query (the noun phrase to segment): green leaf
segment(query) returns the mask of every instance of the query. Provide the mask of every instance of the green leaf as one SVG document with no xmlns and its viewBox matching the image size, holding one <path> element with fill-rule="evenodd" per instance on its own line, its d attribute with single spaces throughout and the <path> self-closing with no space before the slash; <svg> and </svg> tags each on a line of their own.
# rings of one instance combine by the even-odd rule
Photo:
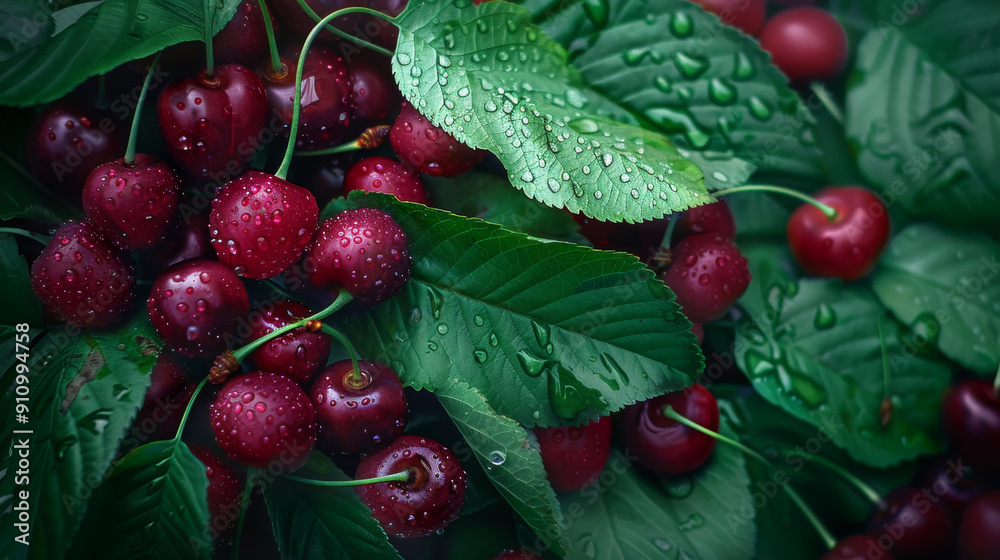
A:
<svg viewBox="0 0 1000 560">
<path fill-rule="evenodd" d="M 459 429 L 492 482 L 507 501 L 521 516 L 551 550 L 562 556 L 567 549 L 566 529 L 556 496 L 548 480 L 537 443 L 520 424 L 493 411 L 481 392 L 456 379 L 451 385 L 438 391 L 437 397 Z"/>
<path fill-rule="evenodd" d="M 720 152 L 679 149 L 679 153 L 703 170 L 705 175 L 704 180 L 707 188 L 711 191 L 716 191 L 742 185 L 746 183 L 756 169 L 755 165 L 747 161 L 740 159 L 729 154 Z"/>
<path fill-rule="evenodd" d="M 52 224 L 58 224 L 69 218 L 82 217 L 82 211 L 72 207 L 39 185 L 22 164 L 4 153 L 0 152 L 0 176 L 4 177 L 4 181 L 0 184 L 0 221 L 21 218 Z"/>
<path fill-rule="evenodd" d="M 0 70 L 0 105 L 27 106 L 43 103 L 59 98 L 91 76 L 107 72 L 126 62 L 153 54 L 173 44 L 203 39 L 205 22 L 203 0 L 105 0 L 101 5 L 85 13 L 60 33 L 49 38 L 42 44 L 7 61 Z M 220 0 L 215 5 L 212 27 L 214 36 L 232 17 L 240 0 Z"/>
<path fill-rule="evenodd" d="M 573 544 L 568 560 L 649 560 L 665 558 L 681 558 L 693 560 L 749 560 L 752 556 L 755 538 L 754 513 L 751 506 L 748 519 L 733 520 L 737 508 L 752 501 L 744 457 L 731 446 L 721 444 L 716 446 L 713 456 L 705 466 L 691 474 L 657 480 L 645 474 L 644 470 L 631 466 L 634 459 L 619 451 L 613 455 L 597 483 L 577 493 L 560 495 L 564 513 L 568 519 Z M 720 432 L 731 437 L 732 432 L 723 420 Z"/>
<path fill-rule="evenodd" d="M 487 174 L 472 174 L 453 178 L 437 178 L 429 176 L 422 178 L 435 207 L 450 211 L 464 216 L 479 218 L 534 237 L 550 240 L 565 241 L 583 245 L 591 245 L 579 232 L 580 226 L 567 212 L 552 208 L 524 196 L 505 179 Z"/>
<path fill-rule="evenodd" d="M 566 51 L 532 24 L 527 10 L 507 2 L 491 2 L 477 6 L 457 0 L 411 3 L 396 20 L 401 32 L 392 64 L 399 88 L 421 113 L 463 142 L 495 153 L 504 165 L 512 184 L 540 202 L 606 221 L 642 221 L 709 202 L 700 170 L 681 156 L 664 136 L 637 127 L 634 118 L 612 101 L 586 88 L 575 68 L 568 64 Z"/>
<path fill-rule="evenodd" d="M 400 556 L 388 541 L 387 535 L 351 487 L 324 487 L 298 482 L 280 476 L 263 485 L 263 493 L 271 518 L 275 537 L 283 558 L 291 560 L 336 558 L 343 560 L 399 560 Z M 340 480 L 349 479 L 324 455 L 314 451 L 307 466 L 297 472 L 297 476 L 312 477 L 307 471 L 311 471 L 317 479 Z"/>
<path fill-rule="evenodd" d="M 0 62 L 4 62 L 43 43 L 53 33 L 55 26 L 53 19 L 52 8 L 46 3 L 35 1 L 12 1 L 0 6 Z"/>
<path fill-rule="evenodd" d="M 17 243 L 11 235 L 5 234 L 0 234 L 0 278 L 4 278 L 4 288 L 0 294 L 0 306 L 4 311 L 3 324 L 12 325 L 23 322 L 36 325 L 41 324 L 42 314 L 40 302 L 32 291 L 27 262 L 18 252 Z"/>
<path fill-rule="evenodd" d="M 75 542 L 70 552 L 71 558 L 86 558 L 184 560 L 210 556 L 212 551 L 207 500 L 208 481 L 205 466 L 191 452 L 186 444 L 178 440 L 154 441 L 138 448 L 114 464 L 103 483 L 95 491 Z"/>
<path fill-rule="evenodd" d="M 881 190 L 890 203 L 898 203 L 913 215 L 931 217 L 963 227 L 995 228 L 996 215 L 1000 214 L 1000 176 L 995 171 L 995 156 L 1000 146 L 1000 82 L 994 78 L 1000 69 L 1000 13 L 992 4 L 967 0 L 927 3 L 919 17 L 904 17 L 906 24 L 898 28 L 884 21 L 869 33 L 859 47 L 856 69 L 847 98 L 847 132 L 858 153 L 858 164 L 865 176 Z"/>
<path fill-rule="evenodd" d="M 678 147 L 729 153 L 755 164 L 763 171 L 814 183 L 824 177 L 822 155 L 816 144 L 814 119 L 756 41 L 686 0 L 627 0 L 611 2 L 582 2 L 558 3 L 562 11 L 546 18 L 540 27 L 568 48 L 585 84 L 616 102 L 645 123 L 668 136 Z M 605 18 L 592 17 L 595 3 L 606 6 Z M 703 166 L 706 178 L 717 169 Z"/>
<path fill-rule="evenodd" d="M 345 319 L 346 333 L 364 356 L 389 364 L 410 387 L 434 391 L 448 387 L 459 378 L 481 392 L 495 411 L 528 426 L 578 422 L 608 414 L 631 403 L 689 385 L 703 364 L 687 319 L 681 314 L 672 294 L 643 264 L 630 255 L 595 250 L 566 243 L 544 243 L 495 225 L 379 195 L 352 192 L 349 205 L 374 207 L 389 213 L 407 234 L 414 261 L 409 281 L 400 294 L 369 312 Z"/>
<path fill-rule="evenodd" d="M 905 330 L 892 320 L 873 295 L 858 285 L 843 286 L 839 281 L 811 279 L 792 282 L 781 268 L 766 262 L 761 269 L 751 260 L 753 279 L 740 303 L 747 314 L 738 324 L 735 351 L 738 365 L 765 399 L 804 421 L 829 430 L 833 443 L 845 449 L 855 460 L 871 466 L 884 467 L 941 450 L 939 397 L 951 380 L 948 366 L 912 354 L 901 342 Z M 878 332 L 880 320 L 885 330 L 891 373 L 888 391 L 895 409 L 890 423 L 883 428 L 879 411 L 883 396 L 882 352 Z"/>
<path fill-rule="evenodd" d="M 910 226 L 898 234 L 891 242 L 872 279 L 873 290 L 882 302 L 900 321 L 911 325 L 924 343 L 937 346 L 945 355 L 973 371 L 992 377 L 1000 360 L 1000 283 L 1000 244 L 983 235 L 950 230 L 933 224 L 919 223 Z"/>
<path fill-rule="evenodd" d="M 13 516 L 9 513 L 0 517 L 0 557 L 11 559 L 36 558 L 49 560 L 61 558 L 77 529 L 89 498 L 111 464 L 123 435 L 142 404 L 155 357 L 143 354 L 143 339 L 157 340 L 145 314 L 138 314 L 136 320 L 114 331 L 90 331 L 82 334 L 73 327 L 53 331 L 32 347 L 29 382 L 30 388 L 29 419 L 31 458 L 30 484 L 26 487 L 14 485 L 15 476 L 0 479 L 0 502 L 11 500 L 15 491 L 28 490 L 31 515 L 31 548 L 27 549 L 13 541 Z"/>
</svg>

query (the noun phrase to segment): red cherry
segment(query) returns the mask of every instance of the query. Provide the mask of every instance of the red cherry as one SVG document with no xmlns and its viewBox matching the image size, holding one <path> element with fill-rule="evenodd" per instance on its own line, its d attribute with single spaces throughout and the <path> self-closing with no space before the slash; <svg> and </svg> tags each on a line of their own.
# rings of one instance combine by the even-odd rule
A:
<svg viewBox="0 0 1000 560">
<path fill-rule="evenodd" d="M 473 148 L 460 142 L 442 129 L 431 124 L 429 120 L 418 112 L 411 104 L 404 102 L 400 113 L 390 131 L 390 142 L 399 157 L 418 171 L 429 175 L 451 177 L 470 170 L 485 158 L 487 152 Z"/>
<path fill-rule="evenodd" d="M 659 275 L 663 281 L 676 295 L 676 300 L 685 314 L 692 322 L 703 323 L 717 319 L 726 313 L 745 291 L 751 279 L 747 261 L 735 246 L 716 235 L 698 234 L 683 239 L 671 249 L 671 266 Z"/>
<path fill-rule="evenodd" d="M 411 168 L 394 160 L 379 156 L 375 156 L 360 161 L 353 166 L 347 173 L 344 180 L 344 190 L 346 194 L 356 190 L 371 192 L 380 192 L 392 195 L 403 201 L 427 204 L 427 199 L 423 183 Z"/>
<path fill-rule="evenodd" d="M 928 492 L 911 487 L 898 487 L 885 497 L 886 507 L 874 513 L 868 523 L 868 532 L 885 548 L 881 543 L 887 543 L 895 556 L 909 558 L 937 558 L 947 553 L 954 534 L 954 524 L 948 511 L 941 502 L 928 498 Z"/>
<path fill-rule="evenodd" d="M 767 9 L 767 0 L 692 0 L 705 10 L 718 16 L 724 24 L 737 28 L 750 35 L 756 35 L 764 23 Z"/>
<path fill-rule="evenodd" d="M 961 520 L 958 537 L 962 560 L 995 560 L 1000 558 L 1000 491 L 992 491 L 983 494 L 971 503 L 966 509 Z"/>
<path fill-rule="evenodd" d="M 596 481 L 610 455 L 611 427 L 610 417 L 604 417 L 578 427 L 561 426 L 546 428 L 535 428 L 534 431 L 539 443 L 543 463 L 550 483 L 556 492 L 569 492 L 576 491 Z"/>
<path fill-rule="evenodd" d="M 691 471 L 702 465 L 711 455 L 716 443 L 715 438 L 692 429 L 664 415 L 664 409 L 669 405 L 682 416 L 711 431 L 718 432 L 720 419 L 718 404 L 714 396 L 703 385 L 695 384 L 684 390 L 667 394 L 626 407 L 622 421 L 622 437 L 630 452 L 637 457 L 639 463 L 652 470 L 669 474 L 679 474 Z"/>
<path fill-rule="evenodd" d="M 675 227 L 673 238 L 679 240 L 697 234 L 712 234 L 720 237 L 727 241 L 733 241 L 736 236 L 736 224 L 728 203 L 723 200 L 719 200 L 713 203 L 691 208 L 682 214 Z"/>
<path fill-rule="evenodd" d="M 33 122 L 27 136 L 27 160 L 33 174 L 45 185 L 67 193 L 78 193 L 91 171 L 99 165 L 120 157 L 125 149 L 124 135 L 127 130 L 114 115 L 90 106 L 84 106 L 70 101 L 61 101 L 53 104 L 38 115 Z"/>
<path fill-rule="evenodd" d="M 353 78 L 354 106 L 354 120 L 351 127 L 358 131 L 373 125 L 386 124 L 386 120 L 401 104 L 401 96 L 392 74 L 389 59 L 383 56 L 366 52 L 352 58 L 349 65 Z"/>
<path fill-rule="evenodd" d="M 799 265 L 810 275 L 841 278 L 846 281 L 856 280 L 865 276 L 873 269 L 886 246 L 890 235 L 890 221 L 886 207 L 872 192 L 863 187 L 827 187 L 813 195 L 816 200 L 837 210 L 837 216 L 832 220 L 826 217 L 821 210 L 810 204 L 804 204 L 794 211 L 787 224 L 787 235 L 792 252 Z"/>
<path fill-rule="evenodd" d="M 840 23 L 827 11 L 819 8 L 807 6 L 788 9 L 777 14 L 766 22 L 759 36 L 761 47 L 772 55 L 772 62 L 793 82 L 803 83 L 814 80 L 825 80 L 835 77 L 844 67 L 847 59 L 848 45 L 846 33 Z"/>
<path fill-rule="evenodd" d="M 208 480 L 207 497 L 209 513 L 209 525 L 213 535 L 227 534 L 233 527 L 239 516 L 243 487 L 243 478 L 237 471 L 230 467 L 208 447 L 197 445 L 189 445 L 190 451 L 205 467 Z"/>
<path fill-rule="evenodd" d="M 250 67 L 268 55 L 269 48 L 264 19 L 258 0 L 243 0 L 239 5 L 232 19 L 213 37 L 212 44 L 214 51 L 214 56 L 216 64 L 234 63 Z M 269 14 L 273 29 L 276 24 L 274 18 Z M 203 45 L 199 43 L 203 50 Z"/>
<path fill-rule="evenodd" d="M 503 551 L 491 560 L 539 560 L 539 557 L 534 555 L 529 552 L 522 549 L 509 549 Z M 483 0 L 483 2 L 489 1 L 491 0 Z"/>
<path fill-rule="evenodd" d="M 838 542 L 835 547 L 822 556 L 819 560 L 894 560 L 893 555 L 883 549 L 873 537 L 863 534 L 857 534 L 846 537 Z"/>
<path fill-rule="evenodd" d="M 955 385 L 945 398 L 942 413 L 945 431 L 960 456 L 974 466 L 989 469 L 1000 468 L 1000 400 L 991 383 L 983 380 L 966 380 Z"/>
<path fill-rule="evenodd" d="M 271 340 L 249 354 L 248 359 L 260 370 L 283 374 L 301 384 L 308 383 L 328 360 L 332 341 L 330 335 L 320 332 L 308 332 L 303 326 Z M 277 302 L 254 317 L 250 340 L 256 340 L 278 329 L 314 314 L 312 310 L 299 302 Z"/>
<path fill-rule="evenodd" d="M 336 19 L 332 24 L 339 29 L 392 50 L 397 41 L 398 31 L 396 27 L 383 18 L 375 17 L 364 14 L 347 14 Z M 306 0 L 306 4 L 319 16 L 323 17 L 343 8 L 358 6 L 366 7 L 394 17 L 400 14 L 407 4 L 407 0 Z M 272 4 L 280 17 L 295 33 L 304 38 L 314 26 L 315 22 L 302 8 L 297 0 L 272 0 Z M 343 40 L 329 31 L 324 30 L 317 36 L 318 40 L 331 47 L 343 48 Z"/>
</svg>

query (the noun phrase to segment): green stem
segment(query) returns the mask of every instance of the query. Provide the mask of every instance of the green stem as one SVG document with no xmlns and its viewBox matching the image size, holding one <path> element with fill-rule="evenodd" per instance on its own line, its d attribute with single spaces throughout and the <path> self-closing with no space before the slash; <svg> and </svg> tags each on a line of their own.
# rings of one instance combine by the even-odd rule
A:
<svg viewBox="0 0 1000 560">
<path fill-rule="evenodd" d="M 316 22 L 322 22 L 326 26 L 327 30 L 347 40 L 369 49 L 391 57 L 393 53 L 379 46 L 352 35 L 337 28 L 328 22 L 335 18 L 328 19 L 322 18 L 303 0 L 297 0 L 300 6 L 307 15 Z M 387 21 L 399 27 L 396 19 L 378 11 L 367 8 L 359 7 L 343 8 L 333 14 L 336 17 L 350 13 L 366 13 Z"/>
<path fill-rule="evenodd" d="M 782 488 L 799 509 L 822 539 L 827 549 L 831 549 L 836 546 L 837 540 L 825 526 L 813 510 L 791 486 L 787 484 Z"/>
<path fill-rule="evenodd" d="M 126 151 L 123 159 L 129 165 L 133 164 L 135 160 L 136 145 L 138 137 L 138 131 L 141 113 L 153 74 L 158 64 L 161 53 L 158 52 L 153 59 L 149 70 L 145 78 L 135 107 Z"/>
<path fill-rule="evenodd" d="M 209 380 L 209 376 L 205 376 L 195 388 L 191 395 L 181 419 L 174 439 L 175 441 L 179 441 L 187 421 L 189 415 L 200 392 Z"/>
<path fill-rule="evenodd" d="M 675 217 L 671 217 L 668 221 L 667 227 L 661 242 L 661 247 L 670 248 L 673 234 L 677 226 L 680 217 L 679 215 Z"/>
<path fill-rule="evenodd" d="M 212 33 L 214 20 L 213 13 L 214 0 L 203 0 L 204 12 L 205 19 L 204 26 L 206 50 L 206 63 L 207 75 L 210 77 L 214 75 L 214 59 Z"/>
<path fill-rule="evenodd" d="M 252 468 L 248 469 L 246 483 L 241 497 L 240 510 L 236 523 L 233 537 L 231 553 L 231 560 L 238 560 L 239 558 L 241 536 L 245 518 L 245 514 L 249 504 L 250 495 L 257 477 L 258 469 Z"/>
<path fill-rule="evenodd" d="M 998 367 L 998 370 L 995 376 L 993 384 L 994 395 L 1000 395 L 1000 367 Z"/>
<path fill-rule="evenodd" d="M 326 308 L 309 317 L 304 318 L 273 331 L 264 336 L 249 343 L 240 349 L 233 352 L 233 355 L 237 362 L 241 362 L 245 360 L 246 356 L 262 345 L 275 338 L 279 337 L 288 332 L 304 326 L 310 321 L 315 320 L 321 320 L 339 310 L 349 303 L 353 298 L 347 291 L 342 289 L 333 303 Z"/>
<path fill-rule="evenodd" d="M 264 22 L 269 48 L 269 52 L 272 72 L 279 73 L 282 71 L 282 65 L 275 38 L 270 15 L 265 0 L 258 0 Z"/>
<path fill-rule="evenodd" d="M 809 87 L 813 93 L 820 101 L 833 118 L 840 124 L 843 124 L 844 120 L 844 116 L 828 91 L 822 83 L 818 82 L 812 82 Z"/>
<path fill-rule="evenodd" d="M 877 323 L 879 339 L 881 351 L 883 375 L 883 400 L 889 399 L 889 393 L 890 371 L 888 356 L 888 350 L 885 343 L 884 334 L 881 318 L 877 318 Z"/>
<path fill-rule="evenodd" d="M 858 477 L 838 464 L 817 454 L 813 454 L 803 458 L 820 464 L 840 477 L 868 500 L 879 510 L 883 510 L 887 507 L 885 501 L 877 491 Z"/>
<path fill-rule="evenodd" d="M 39 234 L 18 228 L 0 227 L 0 233 L 3 233 L 19 235 L 36 241 L 43 245 L 47 245 L 51 239 L 50 237 Z"/>
<path fill-rule="evenodd" d="M 837 210 L 803 193 L 788 188 L 765 185 L 746 185 L 710 193 L 716 198 L 732 194 L 744 192 L 769 192 L 794 197 L 812 205 L 821 210 L 826 217 L 831 221 L 835 220 L 838 216 Z"/>
<path fill-rule="evenodd" d="M 335 338 L 347 351 L 352 362 L 353 369 L 352 378 L 357 381 L 363 380 L 360 368 L 356 350 L 354 346 L 346 336 L 340 331 L 327 324 L 323 324 L 322 331 Z"/>
<path fill-rule="evenodd" d="M 405 470 L 394 474 L 365 479 L 332 481 L 328 480 L 320 480 L 304 478 L 289 474 L 282 475 L 285 477 L 298 482 L 319 486 L 332 487 L 350 487 L 371 484 L 389 482 L 406 482 L 413 476 L 410 469 Z"/>
</svg>

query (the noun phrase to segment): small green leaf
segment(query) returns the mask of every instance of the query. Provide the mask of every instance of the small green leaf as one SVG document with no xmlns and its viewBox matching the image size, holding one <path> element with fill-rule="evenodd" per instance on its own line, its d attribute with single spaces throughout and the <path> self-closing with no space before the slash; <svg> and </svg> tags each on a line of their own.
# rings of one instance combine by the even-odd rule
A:
<svg viewBox="0 0 1000 560">
<path fill-rule="evenodd" d="M 508 502 L 534 530 L 547 546 L 558 554 L 564 555 L 567 548 L 565 526 L 556 496 L 547 478 L 537 443 L 518 422 L 493 412 L 482 393 L 457 379 L 451 385 L 436 392 L 437 397 L 459 429 L 492 482 Z"/>
<path fill-rule="evenodd" d="M 700 170 L 681 156 L 664 136 L 636 127 L 634 118 L 615 103 L 584 87 L 577 70 L 568 64 L 566 51 L 532 24 L 528 11 L 507 2 L 490 2 L 477 6 L 458 0 L 440 0 L 434 3 L 414 1 L 395 19 L 401 30 L 392 66 L 401 92 L 433 123 L 467 144 L 494 152 L 506 168 L 511 183 L 536 200 L 606 221 L 642 221 L 709 202 Z"/>
<path fill-rule="evenodd" d="M 891 242 L 872 279 L 872 287 L 878 297 L 900 321 L 911 326 L 918 341 L 938 347 L 945 355 L 979 374 L 993 376 L 1000 360 L 1000 281 L 1000 244 L 983 235 L 950 230 L 933 224 L 919 223 L 910 226 L 898 234 Z"/>
<path fill-rule="evenodd" d="M 4 311 L 3 324 L 13 325 L 21 322 L 33 325 L 41 324 L 42 315 L 41 304 L 32 291 L 27 262 L 18 252 L 17 243 L 11 235 L 5 234 L 0 234 L 0 278 L 4 278 L 4 288 L 0 295 L 0 306 Z"/>
<path fill-rule="evenodd" d="M 207 500 L 208 481 L 205 466 L 191 452 L 186 444 L 178 440 L 154 441 L 138 448 L 114 464 L 103 483 L 95 491 L 75 542 L 70 552 L 70 558 L 85 558 L 183 560 L 210 556 L 212 551 Z"/>
<path fill-rule="evenodd" d="M 635 459 L 620 451 L 614 452 L 597 483 L 577 493 L 560 495 L 564 513 L 572 521 L 569 525 L 573 548 L 567 560 L 606 560 L 680 558 L 695 560 L 748 560 L 752 558 L 755 538 L 754 510 L 751 505 L 747 518 L 734 518 L 736 508 L 753 502 L 745 462 L 741 453 L 729 445 L 719 444 L 705 466 L 691 474 L 655 479 L 632 465 Z M 732 438 L 732 432 L 723 420 L 720 432 Z"/>
<path fill-rule="evenodd" d="M 446 388 L 460 378 L 483 394 L 495 412 L 529 426 L 562 424 L 596 418 L 640 400 L 689 385 L 703 364 L 689 325 L 670 293 L 649 269 L 632 256 L 560 243 L 545 243 L 479 220 L 465 218 L 417 204 L 399 202 L 393 197 L 358 192 L 351 195 L 348 205 L 374 207 L 389 213 L 407 234 L 414 261 L 409 281 L 400 294 L 366 313 L 344 318 L 345 331 L 364 356 L 389 364 L 410 387 L 434 391 Z"/>
<path fill-rule="evenodd" d="M 275 537 L 283 558 L 295 560 L 310 558 L 335 558 L 343 560 L 400 560 L 399 555 L 388 541 L 387 535 L 351 487 L 322 487 L 291 480 L 282 476 L 263 485 L 263 493 L 272 522 Z M 298 476 L 310 477 L 305 471 L 313 471 L 317 479 L 340 480 L 349 479 L 324 455 L 315 451 L 306 467 L 298 472 Z"/>
</svg>

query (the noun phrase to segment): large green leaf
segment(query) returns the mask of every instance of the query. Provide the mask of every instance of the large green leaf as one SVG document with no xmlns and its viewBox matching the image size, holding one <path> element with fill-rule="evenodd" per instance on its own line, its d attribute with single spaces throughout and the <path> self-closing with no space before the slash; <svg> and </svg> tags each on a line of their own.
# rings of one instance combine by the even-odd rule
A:
<svg viewBox="0 0 1000 560">
<path fill-rule="evenodd" d="M 72 326 L 52 332 L 32 348 L 29 414 L 31 457 L 30 483 L 25 487 L 15 486 L 15 476 L 0 479 L 0 502 L 8 502 L 16 491 L 28 490 L 31 516 L 31 548 L 26 548 L 13 541 L 13 516 L 9 513 L 0 517 L 0 557 L 12 559 L 35 558 L 50 560 L 61 558 L 76 531 L 88 500 L 111 464 L 120 440 L 143 402 L 155 356 L 149 355 L 147 341 L 157 338 L 141 313 L 137 320 L 114 331 L 92 331 L 82 334 Z"/>
<path fill-rule="evenodd" d="M 859 48 L 857 64 L 847 99 L 847 130 L 858 151 L 859 168 L 881 190 L 890 202 L 897 202 L 914 215 L 926 216 L 966 227 L 995 228 L 996 217 L 1000 212 L 1000 176 L 995 171 L 996 152 L 1000 151 L 1000 80 L 995 79 L 1000 67 L 1000 12 L 993 3 L 970 0 L 928 1 L 919 16 L 898 18 L 906 23 L 900 27 L 883 24 L 869 32 Z"/>
<path fill-rule="evenodd" d="M 681 156 L 664 136 L 635 126 L 635 119 L 609 99 L 585 87 L 576 69 L 569 65 L 566 51 L 532 24 L 528 11 L 507 2 L 491 2 L 476 6 L 464 0 L 436 0 L 432 2 L 412 2 L 395 21 L 401 28 L 392 67 L 402 93 L 432 122 L 468 144 L 494 152 L 505 166 L 512 184 L 536 200 L 606 221 L 641 221 L 709 202 L 700 170 Z"/>
<path fill-rule="evenodd" d="M 283 558 L 290 560 L 321 559 L 335 558 L 341 560 L 400 560 L 399 555 L 388 541 L 387 535 L 351 487 L 322 487 L 291 480 L 283 477 L 278 477 L 264 484 L 263 493 L 271 518 L 275 537 Z M 345 480 L 349 479 L 324 455 L 315 451 L 306 467 L 298 471 L 297 475 L 328 480 Z"/>
<path fill-rule="evenodd" d="M 872 286 L 879 299 L 902 321 L 918 328 L 924 343 L 936 345 L 942 352 L 965 367 L 984 375 L 994 375 L 1000 362 L 1000 273 L 1000 244 L 983 235 L 953 231 L 933 224 L 919 223 L 910 226 L 897 235 L 882 258 L 872 280 Z"/>
<path fill-rule="evenodd" d="M 153 54 L 166 47 L 180 42 L 204 39 L 205 3 L 201 0 L 106 0 L 100 5 L 84 14 L 63 30 L 32 50 L 21 53 L 5 62 L 0 69 L 0 105 L 31 106 L 56 99 L 70 91 L 89 77 L 109 71 L 126 62 Z M 219 0 L 211 3 L 213 34 L 218 32 L 233 16 L 240 0 Z"/>
<path fill-rule="evenodd" d="M 438 399 L 457 426 L 490 479 L 506 500 L 536 532 L 547 546 L 560 555 L 564 555 L 567 548 L 565 529 L 558 501 L 546 475 L 538 445 L 522 426 L 513 420 L 495 413 L 481 393 L 459 379 L 437 392 Z"/>
<path fill-rule="evenodd" d="M 729 516 L 752 500 L 744 458 L 738 450 L 726 445 L 718 445 L 706 466 L 691 474 L 655 480 L 630 464 L 631 458 L 620 452 L 613 455 L 597 483 L 578 493 L 560 495 L 573 541 L 569 560 L 650 560 L 668 558 L 696 560 L 748 560 L 752 558 L 755 538 L 754 512 L 751 507 L 747 524 L 731 523 Z M 721 429 L 723 434 L 733 436 L 724 420 Z"/>
<path fill-rule="evenodd" d="M 186 444 L 177 439 L 153 442 L 136 449 L 114 464 L 103 483 L 95 491 L 75 542 L 70 552 L 71 558 L 187 560 L 211 555 L 212 550 L 207 499 L 208 482 L 205 467 L 191 452 Z"/>
<path fill-rule="evenodd" d="M 688 323 L 670 293 L 649 269 L 632 256 L 560 243 L 545 243 L 495 225 L 381 195 L 352 193 L 348 204 L 378 208 L 389 213 L 407 234 L 414 261 L 409 281 L 400 294 L 369 312 L 345 319 L 346 333 L 365 356 L 391 365 L 407 385 L 432 391 L 447 387 L 459 378 L 481 392 L 495 411 L 528 426 L 578 422 L 610 413 L 634 402 L 689 385 L 703 364 Z"/>
<path fill-rule="evenodd" d="M 24 258 L 18 253 L 17 244 L 12 236 L 5 234 L 0 234 L 0 278 L 4 278 L 4 288 L 0 295 L 0 306 L 4 311 L 2 323 L 9 325 L 23 322 L 35 325 L 41 324 L 41 305 L 31 288 L 28 266 Z"/>
</svg>

